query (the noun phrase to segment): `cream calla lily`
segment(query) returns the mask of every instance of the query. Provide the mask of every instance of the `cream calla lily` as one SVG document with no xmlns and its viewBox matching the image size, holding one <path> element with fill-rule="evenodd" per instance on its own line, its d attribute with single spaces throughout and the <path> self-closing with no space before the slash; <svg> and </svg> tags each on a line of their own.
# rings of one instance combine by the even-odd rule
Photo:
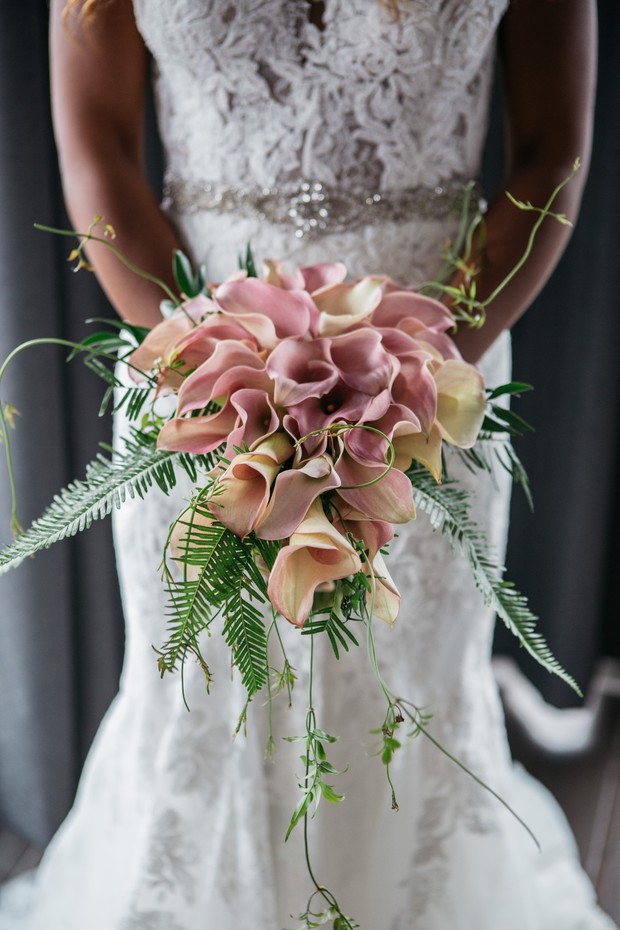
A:
<svg viewBox="0 0 620 930">
<path fill-rule="evenodd" d="M 269 580 L 268 593 L 272 604 L 281 615 L 297 626 L 303 626 L 309 615 L 316 589 L 324 583 L 347 577 L 359 571 L 361 567 L 361 559 L 357 552 L 345 537 L 329 521 L 325 515 L 321 502 L 317 500 L 311 506 L 297 529 L 290 537 L 289 544 L 282 547 L 273 566 Z"/>
<path fill-rule="evenodd" d="M 478 369 L 464 361 L 449 359 L 436 370 L 434 375 L 437 388 L 437 422 L 443 437 L 450 443 L 465 448 L 473 446 L 476 440 L 484 418 L 486 402 L 483 377 Z"/>
</svg>

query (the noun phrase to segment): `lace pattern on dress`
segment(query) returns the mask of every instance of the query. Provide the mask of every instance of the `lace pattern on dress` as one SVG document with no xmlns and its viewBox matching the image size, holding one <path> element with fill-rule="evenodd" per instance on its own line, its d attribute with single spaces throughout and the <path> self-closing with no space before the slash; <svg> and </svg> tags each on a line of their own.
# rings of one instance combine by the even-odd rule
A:
<svg viewBox="0 0 620 930">
<path fill-rule="evenodd" d="M 305 176 L 342 189 L 375 190 L 429 186 L 455 178 L 476 177 L 486 118 L 496 30 L 508 0 L 409 0 L 403 4 L 400 20 L 394 23 L 376 0 L 326 0 L 323 31 L 308 21 L 308 5 L 297 0 L 241 0 L 235 4 L 214 0 L 175 0 L 175 4 L 134 0 L 137 22 L 155 58 L 159 118 L 171 176 L 198 183 L 207 179 L 230 185 L 253 184 L 275 188 Z"/>
</svg>

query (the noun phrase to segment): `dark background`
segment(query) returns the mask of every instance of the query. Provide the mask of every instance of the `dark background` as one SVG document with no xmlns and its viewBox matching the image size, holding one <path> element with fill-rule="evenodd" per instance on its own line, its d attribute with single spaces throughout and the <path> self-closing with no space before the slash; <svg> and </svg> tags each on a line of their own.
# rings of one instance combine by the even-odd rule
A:
<svg viewBox="0 0 620 930">
<path fill-rule="evenodd" d="M 615 478 L 620 466 L 620 375 L 616 359 L 620 340 L 618 247 L 619 241 L 620 87 L 617 50 L 620 45 L 620 4 L 615 0 L 600 0 L 600 72 L 593 160 L 579 223 L 562 263 L 544 293 L 514 331 L 514 377 L 535 385 L 535 392 L 522 398 L 517 409 L 537 430 L 516 443 L 530 475 L 536 508 L 532 516 L 519 489 L 515 490 L 507 574 L 528 596 L 555 654 L 585 689 L 599 654 L 620 655 L 618 541 L 620 498 Z M 78 539 L 64 542 L 0 580 L 0 823 L 43 847 L 71 805 L 81 766 L 100 719 L 116 689 L 122 654 L 123 634 L 109 524 L 103 522 Z M 84 273 L 75 277 L 66 264 L 67 242 L 32 230 L 33 221 L 65 226 L 49 111 L 47 68 L 47 9 L 44 0 L 12 0 L 0 8 L 0 358 L 25 339 L 46 335 L 77 339 L 86 334 L 85 318 L 110 313 L 93 279 Z M 102 387 L 78 362 L 67 367 L 62 350 L 36 347 L 15 360 L 1 388 L 1 397 L 21 409 L 13 445 L 22 523 L 35 519 L 58 488 L 82 472 L 102 441 L 109 441 L 109 423 L 95 418 Z M 549 700 L 563 707 L 576 701 L 571 691 L 520 654 L 521 665 Z M 489 194 L 501 183 L 501 131 L 496 102 L 483 179 Z M 5 465 L 0 460 L 0 542 L 7 542 L 10 506 Z M 499 630 L 497 649 L 514 652 L 512 638 Z M 157 147 L 152 143 L 152 173 L 157 178 Z"/>
</svg>

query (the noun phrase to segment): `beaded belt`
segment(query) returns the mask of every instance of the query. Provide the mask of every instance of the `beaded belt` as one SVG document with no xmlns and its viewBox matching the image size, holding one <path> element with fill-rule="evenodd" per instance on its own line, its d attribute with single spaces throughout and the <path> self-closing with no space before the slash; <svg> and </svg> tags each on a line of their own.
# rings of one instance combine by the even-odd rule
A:
<svg viewBox="0 0 620 930">
<path fill-rule="evenodd" d="M 314 180 L 303 180 L 273 188 L 260 186 L 236 187 L 213 183 L 194 182 L 168 178 L 164 187 L 164 206 L 173 208 L 182 213 L 193 213 L 208 210 L 223 214 L 234 214 L 247 218 L 266 220 L 271 223 L 291 225 L 297 238 L 308 238 L 327 233 L 341 232 L 364 225 L 373 225 L 383 222 L 402 222 L 413 219 L 441 219 L 462 208 L 464 198 L 467 192 L 473 194 L 473 203 L 484 210 L 484 204 L 480 201 L 478 188 L 464 180 L 454 180 L 435 186 L 419 186 L 407 188 L 393 188 L 371 193 L 357 189 L 345 190 Z"/>
</svg>

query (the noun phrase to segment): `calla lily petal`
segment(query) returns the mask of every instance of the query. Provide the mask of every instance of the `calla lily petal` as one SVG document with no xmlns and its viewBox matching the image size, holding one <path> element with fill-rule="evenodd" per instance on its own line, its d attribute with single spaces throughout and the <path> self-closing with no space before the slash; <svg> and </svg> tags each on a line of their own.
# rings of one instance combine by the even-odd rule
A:
<svg viewBox="0 0 620 930">
<path fill-rule="evenodd" d="M 157 447 L 162 450 L 189 452 L 197 454 L 205 454 L 214 450 L 224 443 L 237 422 L 237 412 L 229 402 L 222 409 L 211 415 L 199 417 L 176 417 L 168 421 L 160 431 L 157 441 Z"/>
<path fill-rule="evenodd" d="M 346 266 L 340 262 L 334 263 L 318 263 L 314 265 L 300 268 L 299 270 L 304 280 L 304 287 L 311 294 L 322 288 L 342 283 L 345 279 L 347 274 Z"/>
<path fill-rule="evenodd" d="M 327 519 L 319 502 L 315 500 L 288 544 L 280 550 L 271 572 L 268 587 L 269 598 L 276 610 L 293 624 L 302 627 L 310 613 L 315 591 L 319 585 L 355 574 L 361 567 L 360 557 L 348 541 Z"/>
<path fill-rule="evenodd" d="M 265 348 L 273 349 L 279 340 L 292 336 L 303 336 L 316 328 L 317 310 L 310 295 L 300 290 L 284 290 L 259 279 L 249 278 L 242 281 L 225 283 L 218 288 L 215 294 L 217 303 L 227 315 L 235 318 L 240 325 L 252 332 Z"/>
<path fill-rule="evenodd" d="M 379 327 L 397 327 L 403 319 L 413 319 L 426 328 L 442 333 L 454 325 L 453 315 L 445 305 L 429 297 L 411 291 L 391 291 L 383 296 L 379 304 L 372 315 L 372 324 Z"/>
<path fill-rule="evenodd" d="M 374 591 L 367 593 L 367 605 L 375 617 L 390 625 L 394 624 L 400 609 L 400 594 L 388 570 L 384 559 L 379 551 L 372 560 L 372 575 L 374 579 Z M 369 566 L 365 563 L 364 570 L 367 575 L 371 576 Z"/>
<path fill-rule="evenodd" d="M 474 446 L 484 418 L 486 402 L 483 378 L 477 368 L 463 361 L 448 360 L 438 368 L 434 375 L 438 393 L 437 402 L 437 421 L 443 436 L 447 441 L 463 448 Z"/>
<path fill-rule="evenodd" d="M 432 357 L 426 352 L 421 351 L 404 354 L 399 357 L 400 370 L 392 386 L 392 397 L 395 402 L 411 409 L 418 418 L 423 432 L 428 433 L 436 417 L 437 407 L 437 386 L 430 367 Z"/>
<path fill-rule="evenodd" d="M 354 487 L 376 479 L 386 471 L 386 466 L 380 465 L 369 466 L 360 464 L 345 452 L 337 463 L 336 468 L 343 485 L 338 491 L 339 496 L 352 506 L 373 519 L 382 520 L 398 524 L 406 523 L 415 517 L 412 486 L 405 474 L 393 467 L 372 485 L 364 487 Z"/>
<path fill-rule="evenodd" d="M 291 536 L 297 528 L 313 502 L 322 494 L 339 486 L 341 480 L 333 468 L 333 464 L 329 455 L 321 455 L 311 459 L 300 467 L 281 472 L 276 478 L 270 502 L 261 521 L 256 528 L 257 535 L 266 539 L 283 539 Z"/>
<path fill-rule="evenodd" d="M 235 456 L 223 473 L 217 480 L 215 491 L 208 504 L 209 510 L 219 521 L 237 535 L 243 538 L 252 531 L 263 515 L 268 504 L 271 486 L 284 461 L 292 455 L 292 446 L 287 436 L 282 433 L 277 433 L 258 444 L 255 450 Z"/>
<path fill-rule="evenodd" d="M 422 433 L 403 435 L 395 438 L 394 445 L 396 453 L 395 466 L 405 472 L 414 460 L 418 461 L 428 469 L 439 484 L 442 479 L 442 463 L 441 452 L 442 440 L 441 431 L 435 424 L 428 435 Z"/>
<path fill-rule="evenodd" d="M 326 339 L 315 339 L 307 342 L 297 339 L 285 339 L 273 349 L 266 363 L 266 371 L 275 383 L 274 398 L 277 405 L 290 406 L 301 402 L 309 397 L 320 397 L 334 387 L 338 380 L 338 372 L 329 358 L 330 341 Z"/>
<path fill-rule="evenodd" d="M 210 358 L 197 368 L 184 382 L 179 391 L 178 411 L 180 415 L 195 409 L 203 409 L 212 398 L 227 393 L 237 387 L 250 386 L 244 379 L 251 370 L 264 372 L 264 364 L 261 358 L 248 346 L 233 340 L 223 340 L 217 344 Z M 223 375 L 226 375 L 227 390 L 223 391 L 219 383 Z"/>
<path fill-rule="evenodd" d="M 238 413 L 237 425 L 229 435 L 224 457 L 229 459 L 234 453 L 234 448 L 240 446 L 244 443 L 250 446 L 257 442 L 265 439 L 276 431 L 280 425 L 278 416 L 272 404 L 271 399 L 265 390 L 247 388 L 235 391 L 229 396 L 230 403 Z"/>
<path fill-rule="evenodd" d="M 343 381 L 354 389 L 375 396 L 382 390 L 390 386 L 399 369 L 399 362 L 384 349 L 380 332 L 369 328 L 364 328 L 349 333 L 345 333 L 332 339 L 330 350 L 331 359 L 339 371 Z"/>
<path fill-rule="evenodd" d="M 378 552 L 394 538 L 394 528 L 392 524 L 383 520 L 361 519 L 357 516 L 353 516 L 358 512 L 346 505 L 338 512 L 343 518 L 346 531 L 351 533 L 354 538 L 363 542 L 371 563 Z"/>
<path fill-rule="evenodd" d="M 242 327 L 225 319 L 218 313 L 192 329 L 177 342 L 170 353 L 170 361 L 182 360 L 189 369 L 196 368 L 206 361 L 213 353 L 218 344 L 224 340 L 235 340 L 244 344 L 249 348 L 257 352 L 257 346 L 253 339 Z"/>
<path fill-rule="evenodd" d="M 382 278 L 377 277 L 366 277 L 353 284 L 339 284 L 325 287 L 313 292 L 313 299 L 320 312 L 318 330 L 319 336 L 333 336 L 344 331 L 353 325 L 359 323 L 371 315 L 381 299 Z"/>
<path fill-rule="evenodd" d="M 143 372 L 149 373 L 160 359 L 164 365 L 168 364 L 169 355 L 175 345 L 192 327 L 192 323 L 182 313 L 178 313 L 160 323 L 151 330 L 140 345 L 132 354 L 129 359 L 131 365 Z M 137 382 L 143 380 L 138 372 L 133 368 L 129 368 L 129 372 L 132 379 Z"/>
</svg>

